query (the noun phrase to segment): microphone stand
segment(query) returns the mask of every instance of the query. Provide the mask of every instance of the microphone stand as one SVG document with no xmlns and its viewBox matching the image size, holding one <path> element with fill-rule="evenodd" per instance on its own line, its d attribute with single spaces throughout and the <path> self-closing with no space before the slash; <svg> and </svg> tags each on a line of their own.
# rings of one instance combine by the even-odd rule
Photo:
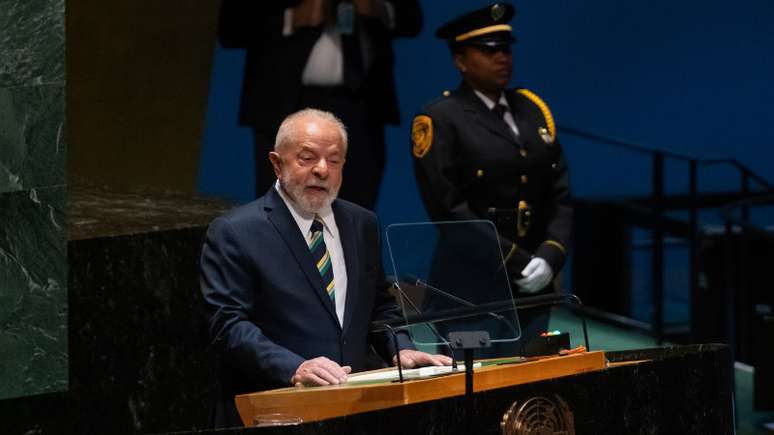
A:
<svg viewBox="0 0 774 435">
<path fill-rule="evenodd" d="M 420 279 L 417 279 L 415 284 L 431 290 L 454 301 L 466 306 L 471 307 L 477 307 L 474 303 L 450 293 L 435 287 L 425 282 Z M 508 321 L 505 317 L 494 312 L 488 312 L 484 313 L 496 319 L 505 323 L 515 335 L 519 335 L 512 323 Z"/>
<path fill-rule="evenodd" d="M 473 350 L 477 348 L 488 347 L 490 343 L 488 334 L 484 331 L 462 331 L 449 334 L 454 345 L 445 340 L 431 324 L 432 322 L 457 319 L 485 314 L 498 318 L 495 312 L 502 311 L 509 311 L 515 308 L 526 308 L 567 303 L 571 301 L 577 304 L 580 312 L 586 349 L 590 351 L 586 320 L 586 314 L 581 300 L 575 294 L 565 294 L 556 292 L 544 295 L 505 300 L 488 303 L 477 306 L 469 306 L 424 314 L 416 306 L 400 287 L 396 281 L 393 286 L 398 290 L 402 300 L 406 299 L 418 314 L 399 319 L 388 320 L 372 323 L 372 327 L 375 331 L 384 330 L 389 331 L 392 335 L 396 350 L 400 383 L 403 382 L 402 369 L 397 337 L 392 326 L 404 328 L 412 324 L 427 323 L 433 333 L 443 341 L 451 349 L 455 348 L 463 350 L 465 359 L 465 382 L 466 386 L 465 399 L 467 416 L 466 424 L 470 425 L 474 409 L 473 382 Z M 452 357 L 455 370 L 457 361 Z M 437 290 L 428 285 L 423 285 L 427 288 Z"/>
<path fill-rule="evenodd" d="M 384 326 L 388 324 L 395 327 L 405 327 L 409 325 L 420 323 L 426 323 L 458 319 L 496 312 L 513 310 L 514 308 L 524 308 L 567 303 L 566 299 L 572 299 L 579 307 L 583 326 L 584 340 L 587 350 L 590 350 L 586 322 L 586 314 L 581 301 L 576 295 L 554 292 L 550 294 L 503 300 L 487 303 L 474 307 L 463 307 L 443 310 L 424 314 L 407 316 L 403 319 L 386 320 L 373 322 L 370 326 L 376 330 L 384 330 Z"/>
<path fill-rule="evenodd" d="M 428 322 L 427 325 L 428 327 L 435 336 L 440 339 L 443 344 L 449 349 L 450 356 L 452 357 L 452 370 L 455 371 L 457 370 L 457 362 L 454 356 L 453 348 L 449 342 L 440 334 L 433 324 Z M 393 282 L 393 286 L 399 293 L 401 297 L 401 301 L 405 300 L 419 316 L 422 312 L 400 286 L 397 282 Z M 398 356 L 398 360 L 400 359 Z"/>
<path fill-rule="evenodd" d="M 404 328 L 410 325 L 398 325 L 394 323 L 396 321 L 386 321 L 382 322 L 375 322 L 372 326 L 372 331 L 376 332 L 383 331 L 387 331 L 391 336 L 395 348 L 396 356 L 396 363 L 398 370 L 400 384 L 404 382 L 402 362 L 400 356 L 400 347 L 394 327 Z M 451 345 L 435 328 L 431 323 L 427 323 L 428 327 L 433 333 L 437 337 L 447 346 L 452 358 L 452 371 L 457 371 L 457 362 L 454 356 L 453 349 Z M 397 282 L 393 282 L 393 286 L 399 293 L 402 300 L 406 300 L 416 312 L 420 315 L 422 314 L 421 310 L 416 306 L 400 287 Z"/>
<path fill-rule="evenodd" d="M 471 433 L 472 418 L 474 410 L 473 379 L 474 350 L 491 346 L 489 334 L 485 331 L 461 331 L 449 333 L 449 338 L 454 344 L 448 343 L 432 324 L 428 322 L 428 328 L 449 347 L 452 358 L 452 370 L 457 371 L 457 363 L 453 352 L 455 348 L 463 351 L 465 370 L 465 407 L 467 416 L 466 421 L 467 428 L 466 433 Z M 414 284 L 429 289 L 461 304 L 470 307 L 476 308 L 475 304 L 425 283 L 418 278 Z M 403 290 L 398 283 L 394 282 L 393 287 L 401 294 L 401 300 L 405 299 L 419 316 L 423 313 Z M 487 312 L 490 316 L 503 321 L 515 332 L 515 328 L 504 317 L 493 312 Z"/>
<path fill-rule="evenodd" d="M 449 333 L 449 337 L 455 348 L 463 350 L 465 365 L 465 400 L 467 416 L 466 420 L 466 424 L 470 425 L 472 422 L 472 418 L 474 410 L 473 381 L 473 350 L 491 346 L 489 334 L 487 331 L 458 331 Z M 471 433 L 470 426 L 465 433 Z"/>
<path fill-rule="evenodd" d="M 403 378 L 402 365 L 400 357 L 400 350 L 397 335 L 392 327 L 386 324 L 385 323 L 384 328 L 391 334 L 396 352 L 396 358 L 400 383 L 403 383 L 404 379 Z"/>
</svg>

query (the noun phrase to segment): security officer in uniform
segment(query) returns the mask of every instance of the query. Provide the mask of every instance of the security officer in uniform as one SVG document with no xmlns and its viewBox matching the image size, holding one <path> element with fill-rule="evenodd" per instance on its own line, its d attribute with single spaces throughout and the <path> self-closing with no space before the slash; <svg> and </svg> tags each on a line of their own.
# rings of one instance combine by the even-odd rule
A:
<svg viewBox="0 0 774 435">
<path fill-rule="evenodd" d="M 553 290 L 553 279 L 564 263 L 570 236 L 572 211 L 566 201 L 569 194 L 568 172 L 556 134 L 556 126 L 548 106 L 533 92 L 522 88 L 508 89 L 512 68 L 511 46 L 515 41 L 509 23 L 514 14 L 514 7 L 506 3 L 498 3 L 460 16 L 436 30 L 436 36 L 447 41 L 455 64 L 462 76 L 462 82 L 454 92 L 445 91 L 442 97 L 427 104 L 413 120 L 412 139 L 415 172 L 420 193 L 430 217 L 435 221 L 489 219 L 496 225 L 513 290 L 522 296 Z M 533 334 L 548 327 L 547 309 L 540 313 L 519 313 L 523 330 L 528 323 Z"/>
</svg>

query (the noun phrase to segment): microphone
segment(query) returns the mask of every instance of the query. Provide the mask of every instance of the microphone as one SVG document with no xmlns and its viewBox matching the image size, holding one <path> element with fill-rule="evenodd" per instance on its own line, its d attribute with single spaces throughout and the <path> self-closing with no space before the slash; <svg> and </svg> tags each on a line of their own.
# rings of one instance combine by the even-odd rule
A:
<svg viewBox="0 0 774 435">
<path fill-rule="evenodd" d="M 406 316 L 406 319 L 396 319 L 376 321 L 372 322 L 372 327 L 379 330 L 383 330 L 384 325 L 398 326 L 402 327 L 413 324 L 443 321 L 475 316 L 492 312 L 508 311 L 512 311 L 514 307 L 519 308 L 525 308 L 550 303 L 556 303 L 558 299 L 563 299 L 563 295 L 556 293 L 520 298 L 510 298 L 498 301 L 489 302 L 478 305 L 447 309 L 431 312 L 427 314 Z"/>
<path fill-rule="evenodd" d="M 449 349 L 449 352 L 452 358 L 452 371 L 457 371 L 457 363 L 454 357 L 453 349 L 450 344 L 437 330 L 431 322 L 426 324 L 433 334 L 442 341 L 445 346 Z M 419 314 L 423 313 L 413 302 L 411 299 L 399 285 L 396 280 L 392 285 L 400 294 L 402 300 L 406 300 L 413 309 Z M 398 357 L 398 362 L 400 359 Z"/>
<path fill-rule="evenodd" d="M 502 311 L 511 311 L 514 307 L 521 309 L 554 304 L 568 303 L 568 299 L 572 300 L 578 307 L 580 312 L 586 349 L 590 350 L 586 321 L 586 310 L 579 297 L 571 293 L 552 292 L 548 294 L 503 300 L 485 303 L 478 306 L 468 306 L 464 308 L 457 308 L 441 310 L 437 312 L 407 316 L 403 319 L 384 320 L 372 322 L 371 327 L 375 332 L 386 330 L 391 326 L 404 328 L 408 325 L 443 321 Z M 405 293 L 400 288 L 401 294 Z M 427 288 L 432 288 L 428 284 Z"/>
<path fill-rule="evenodd" d="M 461 304 L 471 307 L 476 307 L 475 304 L 467 300 L 437 288 L 417 278 L 415 284 L 415 285 L 432 290 Z M 516 330 L 512 323 L 508 321 L 505 317 L 492 311 L 488 311 L 487 314 L 498 320 L 505 322 L 511 330 L 515 336 L 520 335 Z"/>
</svg>

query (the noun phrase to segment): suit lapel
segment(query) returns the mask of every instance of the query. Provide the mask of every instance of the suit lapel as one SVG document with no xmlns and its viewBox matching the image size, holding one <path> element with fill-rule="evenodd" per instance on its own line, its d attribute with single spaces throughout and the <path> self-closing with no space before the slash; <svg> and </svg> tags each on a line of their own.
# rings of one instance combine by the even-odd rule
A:
<svg viewBox="0 0 774 435">
<path fill-rule="evenodd" d="M 349 326 L 353 311 L 357 305 L 359 295 L 358 286 L 360 269 L 359 264 L 360 257 L 358 254 L 355 230 L 351 216 L 342 211 L 338 201 L 334 201 L 332 208 L 338 229 L 345 261 L 347 277 L 347 286 L 344 319 L 342 328 L 345 333 Z"/>
<path fill-rule="evenodd" d="M 516 145 L 520 145 L 519 141 L 505 121 L 492 112 L 467 84 L 463 83 L 459 88 L 458 91 L 464 102 L 464 109 L 474 122 L 478 124 L 497 135 Z M 510 98 L 509 103 L 513 111 Z M 515 116 L 515 112 L 512 112 Z"/>
<path fill-rule="evenodd" d="M 315 265 L 305 239 L 289 210 L 277 191 L 272 187 L 266 197 L 267 216 L 287 245 L 299 266 L 306 276 L 311 286 L 312 291 L 316 294 L 322 304 L 333 317 L 338 325 L 338 319 L 332 302 L 324 288 L 323 280 Z"/>
</svg>

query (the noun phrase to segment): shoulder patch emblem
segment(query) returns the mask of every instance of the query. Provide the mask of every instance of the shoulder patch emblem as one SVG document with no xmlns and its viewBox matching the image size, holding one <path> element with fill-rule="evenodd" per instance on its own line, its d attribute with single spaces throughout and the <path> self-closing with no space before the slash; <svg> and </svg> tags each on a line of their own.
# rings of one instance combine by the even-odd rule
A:
<svg viewBox="0 0 774 435">
<path fill-rule="evenodd" d="M 417 158 L 421 158 L 425 156 L 432 146 L 433 133 L 432 126 L 432 120 L 429 116 L 423 115 L 419 115 L 414 118 L 412 125 L 412 130 L 411 134 L 413 146 L 413 155 Z"/>
</svg>

